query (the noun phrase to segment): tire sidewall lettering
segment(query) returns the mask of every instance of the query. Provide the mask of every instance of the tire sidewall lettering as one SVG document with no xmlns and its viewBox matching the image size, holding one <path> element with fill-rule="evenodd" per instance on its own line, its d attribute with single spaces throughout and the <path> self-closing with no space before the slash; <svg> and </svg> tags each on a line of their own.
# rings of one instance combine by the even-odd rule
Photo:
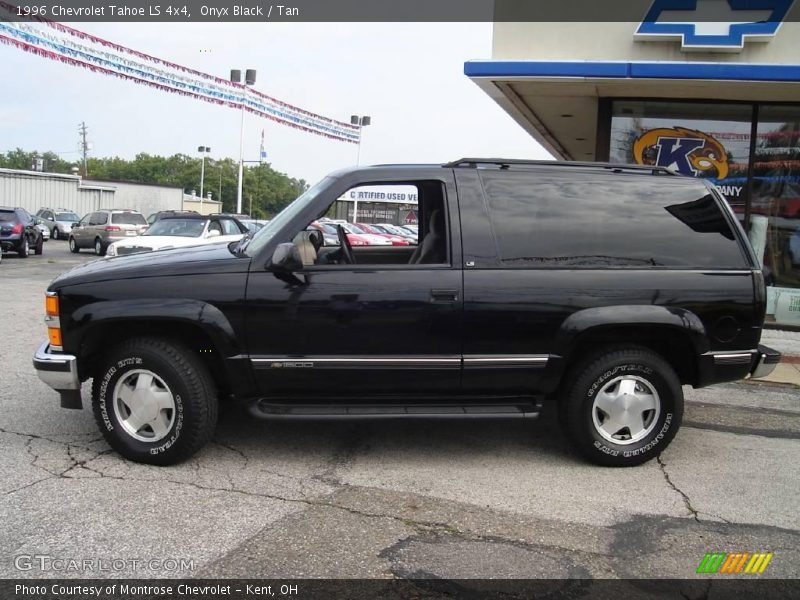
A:
<svg viewBox="0 0 800 600">
<path fill-rule="evenodd" d="M 121 427 L 115 427 L 117 422 L 116 416 L 112 416 L 113 389 L 119 379 L 124 376 L 126 372 L 134 369 L 146 367 L 145 359 L 139 356 L 128 356 L 115 361 L 103 374 L 97 393 L 97 403 L 102 421 L 108 432 L 116 431 L 115 435 L 121 438 L 127 444 L 144 445 L 147 452 L 153 455 L 165 452 L 179 441 L 184 422 L 184 404 L 181 394 L 175 394 L 174 398 L 176 409 L 175 422 L 167 440 L 159 440 L 158 445 L 148 448 L 151 444 L 137 440 L 128 435 Z M 165 376 L 156 367 L 149 367 L 161 377 Z"/>
<path fill-rule="evenodd" d="M 609 444 L 603 440 L 597 439 L 598 435 L 592 422 L 591 408 L 595 396 L 604 385 L 613 378 L 626 374 L 632 374 L 645 378 L 658 389 L 663 401 L 668 399 L 668 394 L 663 393 L 663 387 L 661 379 L 653 368 L 639 362 L 627 362 L 607 369 L 591 383 L 585 395 L 586 415 L 593 440 L 592 445 L 596 451 L 614 457 L 632 458 L 650 453 L 656 449 L 668 435 L 673 423 L 673 414 L 670 406 L 662 406 L 662 411 L 670 408 L 669 412 L 662 413 L 660 418 L 663 422 L 656 433 L 651 433 L 641 446 L 630 448 Z"/>
</svg>

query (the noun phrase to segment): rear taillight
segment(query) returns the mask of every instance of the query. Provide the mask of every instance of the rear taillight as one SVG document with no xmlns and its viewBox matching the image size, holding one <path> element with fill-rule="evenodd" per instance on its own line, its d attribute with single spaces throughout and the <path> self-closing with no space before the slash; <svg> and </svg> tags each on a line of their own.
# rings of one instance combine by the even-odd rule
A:
<svg viewBox="0 0 800 600">
<path fill-rule="evenodd" d="M 12 234 L 20 234 L 24 231 L 24 226 L 20 223 L 16 223 L 12 228 Z"/>
<path fill-rule="evenodd" d="M 123 230 L 120 227 L 116 226 L 107 226 L 104 228 L 106 232 L 119 231 Z"/>
</svg>

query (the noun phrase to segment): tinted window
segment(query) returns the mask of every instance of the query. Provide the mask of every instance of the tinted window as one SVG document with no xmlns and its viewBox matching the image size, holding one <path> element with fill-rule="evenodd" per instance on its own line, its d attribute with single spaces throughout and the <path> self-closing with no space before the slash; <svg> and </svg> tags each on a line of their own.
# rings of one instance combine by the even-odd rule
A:
<svg viewBox="0 0 800 600">
<path fill-rule="evenodd" d="M 15 213 L 12 211 L 0 210 L 0 221 L 7 222 L 15 221 L 16 217 L 15 218 Z"/>
<path fill-rule="evenodd" d="M 170 218 L 166 219 L 162 219 L 153 224 L 143 235 L 146 236 L 170 236 L 193 237 L 200 237 L 204 230 L 206 221 L 199 219 L 175 219 Z"/>
<path fill-rule="evenodd" d="M 115 224 L 144 225 L 148 224 L 142 214 L 130 212 L 132 213 L 113 213 L 111 216 L 111 222 Z"/>
<path fill-rule="evenodd" d="M 564 268 L 645 267 L 699 268 L 716 267 L 740 268 L 747 265 L 727 221 L 714 200 L 705 188 L 664 177 L 646 177 L 622 175 L 585 176 L 573 173 L 558 178 L 548 173 L 481 173 L 501 263 L 505 267 L 560 267 Z"/>
<path fill-rule="evenodd" d="M 107 213 L 98 212 L 96 213 L 92 213 L 89 224 L 92 225 L 102 225 L 107 223 L 107 219 L 108 217 Z"/>
</svg>

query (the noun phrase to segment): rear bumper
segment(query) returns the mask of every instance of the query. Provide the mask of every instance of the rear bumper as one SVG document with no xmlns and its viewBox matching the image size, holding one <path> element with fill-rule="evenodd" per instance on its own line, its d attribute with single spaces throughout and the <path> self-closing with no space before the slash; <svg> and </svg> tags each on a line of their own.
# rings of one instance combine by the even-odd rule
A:
<svg viewBox="0 0 800 600">
<path fill-rule="evenodd" d="M 768 376 L 780 361 L 781 353 L 760 344 L 757 349 L 734 351 L 719 351 L 705 353 L 699 357 L 698 370 L 698 380 L 695 387 L 704 387 L 709 385 L 740 380 L 747 377 L 754 378 L 760 378 Z"/>
<path fill-rule="evenodd" d="M 764 345 L 759 345 L 756 358 L 750 374 L 751 378 L 762 378 L 768 376 L 775 368 L 780 361 L 782 355 L 777 351 Z"/>
<path fill-rule="evenodd" d="M 33 366 L 41 380 L 61 395 L 61 406 L 67 408 L 81 408 L 81 399 L 80 394 L 81 384 L 78 374 L 76 357 L 72 355 L 52 352 L 48 342 L 44 342 L 35 353 L 33 359 Z"/>
</svg>

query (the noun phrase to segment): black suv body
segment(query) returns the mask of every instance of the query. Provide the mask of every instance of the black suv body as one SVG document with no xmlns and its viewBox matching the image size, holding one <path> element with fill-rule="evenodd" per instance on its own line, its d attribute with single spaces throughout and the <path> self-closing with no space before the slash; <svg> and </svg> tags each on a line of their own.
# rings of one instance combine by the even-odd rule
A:
<svg viewBox="0 0 800 600">
<path fill-rule="evenodd" d="M 0 252 L 15 252 L 20 258 L 26 258 L 32 250 L 37 255 L 42 254 L 44 239 L 42 233 L 36 226 L 35 220 L 24 208 L 0 207 Z"/>
<path fill-rule="evenodd" d="M 781 356 L 759 344 L 766 303 L 764 279 L 748 240 L 724 199 L 710 185 L 660 169 L 612 165 L 468 159 L 444 165 L 377 166 L 337 172 L 305 192 L 253 237 L 234 243 L 114 258 L 82 265 L 56 279 L 47 290 L 49 337 L 33 360 L 41 378 L 62 394 L 62 407 L 80 407 L 80 382 L 93 377 L 93 408 L 100 427 L 112 447 L 133 460 L 163 464 L 179 461 L 199 449 L 213 434 L 218 400 L 240 399 L 254 416 L 283 417 L 535 416 L 544 398 L 556 405 L 566 433 L 585 457 L 599 464 L 627 466 L 644 462 L 660 453 L 679 429 L 683 410 L 682 384 L 699 387 L 769 373 Z M 318 235 L 305 229 L 351 189 L 414 186 L 420 225 L 419 246 L 350 247 L 342 227 L 338 227 L 340 246 L 324 247 Z"/>
</svg>

